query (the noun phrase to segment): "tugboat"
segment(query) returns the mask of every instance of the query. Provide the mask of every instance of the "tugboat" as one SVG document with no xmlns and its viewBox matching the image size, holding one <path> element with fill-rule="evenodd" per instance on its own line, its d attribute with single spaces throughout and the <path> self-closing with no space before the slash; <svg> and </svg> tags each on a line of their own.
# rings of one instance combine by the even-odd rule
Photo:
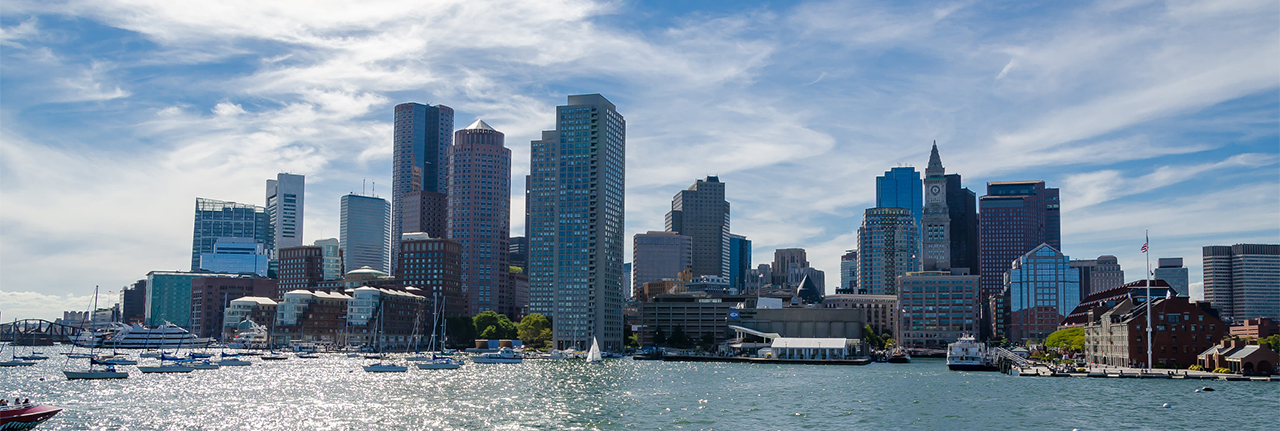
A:
<svg viewBox="0 0 1280 431">
<path fill-rule="evenodd" d="M 957 341 L 948 345 L 947 354 L 947 365 L 950 370 L 963 371 L 997 371 L 996 367 L 992 365 L 988 356 L 987 347 L 984 343 L 977 342 L 974 336 L 965 333 Z"/>
<path fill-rule="evenodd" d="M 44 405 L 33 405 L 28 402 L 25 403 L 11 405 L 5 404 L 0 406 L 0 430 L 29 430 L 33 428 L 54 416 L 63 409 Z"/>
</svg>

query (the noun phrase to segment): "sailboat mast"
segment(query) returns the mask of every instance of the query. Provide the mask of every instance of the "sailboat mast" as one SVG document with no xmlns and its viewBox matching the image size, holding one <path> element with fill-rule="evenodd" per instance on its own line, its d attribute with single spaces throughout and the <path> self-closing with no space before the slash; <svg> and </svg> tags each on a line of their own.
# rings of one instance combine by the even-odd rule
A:
<svg viewBox="0 0 1280 431">
<path fill-rule="evenodd" d="M 1151 305 L 1152 301 L 1151 290 L 1151 277 L 1149 243 L 1149 231 L 1144 230 L 1145 241 L 1143 251 L 1146 256 L 1146 278 L 1147 326 L 1147 340 L 1148 354 L 1147 369 L 1151 369 L 1153 365 L 1152 363 L 1153 359 L 1152 320 L 1152 312 Z"/>
</svg>

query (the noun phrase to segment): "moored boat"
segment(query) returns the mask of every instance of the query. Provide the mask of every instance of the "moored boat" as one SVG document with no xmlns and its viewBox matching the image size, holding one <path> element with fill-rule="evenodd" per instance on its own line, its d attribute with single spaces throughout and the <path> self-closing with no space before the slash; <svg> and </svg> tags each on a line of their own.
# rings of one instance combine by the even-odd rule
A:
<svg viewBox="0 0 1280 431">
<path fill-rule="evenodd" d="M 184 365 L 173 364 L 171 365 L 147 366 L 139 366 L 138 370 L 144 373 L 186 373 L 191 372 L 195 369 L 193 367 Z"/>
<path fill-rule="evenodd" d="M 495 364 L 500 363 L 522 363 L 522 357 L 515 354 L 511 348 L 502 348 L 499 352 L 493 353 L 485 353 L 479 356 L 471 358 L 473 363 Z"/>
<path fill-rule="evenodd" d="M 965 334 L 955 342 L 948 345 L 946 362 L 949 369 L 959 371 L 996 371 L 997 369 L 991 362 L 985 344 L 977 342 L 974 336 Z"/>
<path fill-rule="evenodd" d="M 891 350 L 887 355 L 887 363 L 909 363 L 911 359 L 909 354 L 905 350 L 900 347 L 898 347 Z"/>
<path fill-rule="evenodd" d="M 205 345 L 209 343 L 209 338 L 199 338 L 182 328 L 167 322 L 152 329 L 136 323 L 132 324 L 115 323 L 113 327 L 101 333 L 91 336 L 78 337 L 73 341 L 78 347 L 134 348 L 146 349 L 151 348 L 158 348 L 163 349 L 184 346 L 188 347 Z"/>
</svg>

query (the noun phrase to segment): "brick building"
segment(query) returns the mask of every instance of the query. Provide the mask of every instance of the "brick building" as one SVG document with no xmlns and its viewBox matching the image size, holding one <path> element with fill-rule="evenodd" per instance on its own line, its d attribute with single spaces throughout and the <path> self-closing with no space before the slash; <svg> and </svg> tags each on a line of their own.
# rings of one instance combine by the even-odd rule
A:
<svg viewBox="0 0 1280 431">
<path fill-rule="evenodd" d="M 214 277 L 194 278 L 191 283 L 191 332 L 198 337 L 216 338 L 223 334 L 225 311 L 232 300 L 248 296 L 263 297 L 275 297 L 277 289 L 277 280 L 243 275 L 232 277 Z M 260 324 L 268 324 L 268 321 L 259 321 Z"/>
<path fill-rule="evenodd" d="M 1156 365 L 1171 368 L 1184 368 L 1197 362 L 1197 354 L 1204 351 L 1224 337 L 1227 332 L 1226 326 L 1207 302 L 1192 302 L 1186 297 L 1156 298 L 1151 305 L 1152 319 L 1152 359 Z M 1148 357 L 1146 336 L 1147 308 L 1141 297 L 1129 297 L 1113 307 L 1099 306 L 1090 311 L 1086 328 L 1085 351 L 1087 360 L 1092 363 L 1120 366 L 1145 366 Z"/>
</svg>

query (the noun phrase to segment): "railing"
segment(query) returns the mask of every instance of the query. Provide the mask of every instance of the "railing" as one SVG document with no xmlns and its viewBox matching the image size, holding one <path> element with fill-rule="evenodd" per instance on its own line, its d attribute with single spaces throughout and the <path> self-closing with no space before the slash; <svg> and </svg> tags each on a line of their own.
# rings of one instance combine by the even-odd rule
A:
<svg viewBox="0 0 1280 431">
<path fill-rule="evenodd" d="M 989 350 L 999 358 L 1010 362 L 1019 367 L 1031 367 L 1035 365 L 1027 359 L 1015 354 L 1008 350 L 1000 347 L 993 347 Z"/>
</svg>

